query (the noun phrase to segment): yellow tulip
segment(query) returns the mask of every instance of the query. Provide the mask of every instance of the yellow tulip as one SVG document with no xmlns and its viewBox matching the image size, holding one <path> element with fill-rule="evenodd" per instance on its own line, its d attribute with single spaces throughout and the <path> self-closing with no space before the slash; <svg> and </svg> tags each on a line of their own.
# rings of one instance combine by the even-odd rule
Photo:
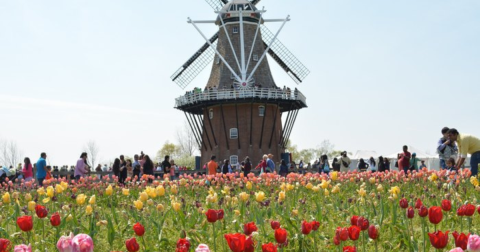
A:
<svg viewBox="0 0 480 252">
<path fill-rule="evenodd" d="M 241 214 L 239 210 L 234 210 L 234 214 L 238 216 L 242 215 Z"/>
<path fill-rule="evenodd" d="M 66 219 L 67 222 L 71 221 L 73 218 L 74 217 L 70 214 L 69 214 Z"/>
<path fill-rule="evenodd" d="M 164 196 L 165 194 L 165 190 L 163 186 L 162 185 L 158 185 L 160 186 L 157 186 L 156 191 L 157 195 L 160 196 Z"/>
<path fill-rule="evenodd" d="M 365 189 L 362 187 L 358 190 L 357 191 L 359 195 L 359 196 L 364 197 L 365 197 L 367 193 Z"/>
<path fill-rule="evenodd" d="M 338 184 L 336 185 L 332 188 L 332 193 L 334 193 L 335 194 L 340 192 L 340 188 Z"/>
<path fill-rule="evenodd" d="M 231 205 L 236 205 L 238 202 L 238 198 L 235 196 L 231 198 Z"/>
<path fill-rule="evenodd" d="M 141 194 L 140 192 L 140 196 L 139 199 L 143 202 L 147 201 L 148 199 L 148 194 L 146 192 L 142 192 Z"/>
<path fill-rule="evenodd" d="M 369 180 L 370 183 L 373 184 L 377 181 L 376 180 L 375 177 L 371 177 Z"/>
<path fill-rule="evenodd" d="M 92 195 L 89 200 L 89 204 L 94 205 L 96 202 L 96 196 L 94 195 Z"/>
<path fill-rule="evenodd" d="M 46 193 L 49 198 L 52 198 L 54 195 L 54 188 L 52 186 L 48 186 L 47 188 L 47 192 Z"/>
<path fill-rule="evenodd" d="M 297 209 L 293 209 L 292 211 L 292 215 L 295 216 L 299 215 L 298 214 L 298 210 Z"/>
<path fill-rule="evenodd" d="M 98 221 L 96 224 L 96 226 L 105 226 L 109 223 L 105 220 L 100 220 L 102 221 Z"/>
<path fill-rule="evenodd" d="M 50 202 L 50 198 L 48 197 L 45 198 L 41 201 L 45 204 L 48 204 L 46 203 Z"/>
<path fill-rule="evenodd" d="M 295 187 L 295 186 L 291 184 L 287 184 L 287 191 L 293 190 Z"/>
<path fill-rule="evenodd" d="M 278 202 L 283 202 L 285 200 L 286 196 L 286 195 L 285 191 L 280 191 L 279 193 Z"/>
<path fill-rule="evenodd" d="M 322 189 L 324 189 L 328 188 L 328 187 L 330 183 L 330 181 L 322 180 L 322 183 L 320 185 Z"/>
<path fill-rule="evenodd" d="M 3 203 L 7 204 L 11 202 L 11 200 L 9 192 L 5 192 L 3 196 L 2 197 Z"/>
<path fill-rule="evenodd" d="M 397 186 L 392 187 L 389 191 L 389 193 L 393 194 L 397 194 L 397 196 L 400 192 L 400 188 Z"/>
<path fill-rule="evenodd" d="M 59 184 L 63 187 L 64 190 L 68 189 L 68 183 L 63 181 Z"/>
<path fill-rule="evenodd" d="M 187 182 L 186 179 L 182 178 L 181 180 L 180 178 L 180 185 L 182 186 L 186 185 Z"/>
<path fill-rule="evenodd" d="M 330 173 L 330 177 L 332 181 L 337 181 L 338 179 L 338 172 L 336 171 L 334 171 Z"/>
<path fill-rule="evenodd" d="M 241 192 L 239 195 L 241 201 L 245 202 L 248 201 L 248 200 L 250 196 L 249 194 L 245 192 Z"/>
<path fill-rule="evenodd" d="M 152 199 L 148 199 L 147 202 L 148 205 L 153 205 L 154 203 Z"/>
<path fill-rule="evenodd" d="M 178 193 L 178 189 L 176 185 L 175 184 L 171 186 L 170 191 L 172 194 L 177 194 Z"/>
<path fill-rule="evenodd" d="M 174 200 L 172 200 L 171 204 L 173 209 L 177 212 L 180 211 L 181 207 L 181 203 L 178 202 Z"/>
<path fill-rule="evenodd" d="M 328 189 L 324 189 L 324 194 L 325 196 L 329 196 L 329 194 L 330 194 Z"/>
<path fill-rule="evenodd" d="M 12 198 L 16 200 L 17 201 L 18 201 L 20 194 L 20 193 L 15 191 L 15 192 L 12 193 Z"/>
<path fill-rule="evenodd" d="M 435 182 L 438 178 L 439 177 L 435 174 L 437 173 L 432 173 L 432 174 L 428 179 L 433 182 Z"/>
<path fill-rule="evenodd" d="M 384 190 L 383 186 L 381 185 L 383 184 L 379 184 L 377 187 L 377 191 L 379 192 L 383 192 Z"/>
<path fill-rule="evenodd" d="M 122 193 L 124 196 L 128 196 L 129 194 L 129 189 L 123 188 L 122 191 Z"/>
<path fill-rule="evenodd" d="M 162 204 L 158 204 L 156 207 L 159 212 L 163 212 L 164 210 L 164 206 Z"/>
<path fill-rule="evenodd" d="M 113 189 L 111 185 L 110 185 L 105 189 L 105 193 L 107 196 L 111 196 L 113 193 Z"/>
<path fill-rule="evenodd" d="M 209 194 L 206 199 L 207 202 L 210 203 L 216 203 L 218 199 L 217 193 L 212 194 L 214 195 Z"/>
<path fill-rule="evenodd" d="M 478 187 L 480 183 L 479 182 L 477 177 L 476 176 L 472 176 L 471 178 L 470 176 L 470 183 L 476 187 Z"/>
<path fill-rule="evenodd" d="M 28 202 L 32 200 L 32 197 L 30 193 L 26 193 L 24 197 L 26 199 L 24 200 Z"/>
<path fill-rule="evenodd" d="M 315 192 L 319 192 L 320 188 L 319 186 L 315 186 L 311 189 Z"/>
<path fill-rule="evenodd" d="M 76 201 L 78 205 L 82 205 L 84 204 L 86 200 L 86 196 L 83 194 L 81 194 L 76 197 Z"/>
<path fill-rule="evenodd" d="M 70 207 L 67 205 L 63 205 L 62 207 L 62 211 L 63 210 L 67 212 L 70 211 Z"/>
<path fill-rule="evenodd" d="M 37 189 L 37 193 L 40 195 L 44 195 L 45 193 L 45 191 L 43 187 L 39 187 L 41 188 Z"/>
<path fill-rule="evenodd" d="M 246 185 L 246 188 L 249 190 L 253 189 L 252 188 L 252 184 L 249 180 Z"/>
<path fill-rule="evenodd" d="M 87 205 L 86 210 L 85 208 L 86 214 L 87 215 L 91 215 L 93 211 L 93 207 L 92 209 L 91 205 Z"/>
<path fill-rule="evenodd" d="M 141 200 L 137 200 L 135 201 L 134 202 L 134 206 L 135 206 L 137 210 L 142 210 L 143 208 L 143 204 Z"/>
<path fill-rule="evenodd" d="M 305 187 L 310 190 L 311 189 L 313 188 L 313 184 L 309 183 L 305 186 Z"/>
<path fill-rule="evenodd" d="M 145 191 L 147 193 L 148 197 L 152 198 L 156 198 L 157 197 L 157 193 L 155 188 L 148 186 Z"/>
<path fill-rule="evenodd" d="M 36 204 L 37 203 L 33 201 L 29 201 L 28 204 L 28 210 L 31 211 L 35 211 Z"/>
<path fill-rule="evenodd" d="M 59 184 L 58 183 L 55 187 L 55 191 L 57 194 L 61 194 L 64 190 L 64 188 Z"/>
<path fill-rule="evenodd" d="M 226 185 L 222 191 L 223 194 L 228 194 L 226 195 L 230 194 L 230 188 L 227 186 Z"/>
<path fill-rule="evenodd" d="M 281 190 L 284 191 L 286 190 L 286 185 L 287 184 L 283 183 L 282 184 L 280 187 Z"/>
<path fill-rule="evenodd" d="M 262 191 L 255 193 L 257 203 L 258 202 L 262 202 L 264 201 L 266 197 L 264 192 Z"/>
</svg>

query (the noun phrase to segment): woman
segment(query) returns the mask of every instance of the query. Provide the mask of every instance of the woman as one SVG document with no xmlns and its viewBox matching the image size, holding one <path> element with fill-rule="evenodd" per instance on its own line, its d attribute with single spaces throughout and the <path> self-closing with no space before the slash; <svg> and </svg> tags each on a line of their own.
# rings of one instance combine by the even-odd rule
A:
<svg viewBox="0 0 480 252">
<path fill-rule="evenodd" d="M 279 173 L 280 176 L 285 177 L 287 176 L 288 172 L 288 167 L 285 161 L 285 160 L 282 159 L 281 162 Z"/>
<path fill-rule="evenodd" d="M 376 162 L 374 158 L 372 157 L 370 157 L 369 162 L 370 167 L 372 172 L 376 172 L 377 171 Z"/>
<path fill-rule="evenodd" d="M 379 160 L 378 165 L 378 171 L 380 172 L 384 172 L 385 170 L 385 164 L 384 159 L 381 155 L 378 159 Z"/>
<path fill-rule="evenodd" d="M 153 173 L 154 165 L 152 161 L 148 155 L 145 155 L 144 158 L 144 162 L 145 160 L 143 167 L 143 174 L 148 175 L 153 175 Z"/>
<path fill-rule="evenodd" d="M 174 164 L 176 163 L 175 162 L 172 158 L 172 160 L 170 160 L 171 165 L 170 174 L 171 179 L 174 180 L 176 178 L 175 175 L 176 171 L 178 170 L 178 166 Z"/>
<path fill-rule="evenodd" d="M 261 171 L 260 174 L 264 173 L 267 166 L 267 161 L 268 157 L 267 155 L 263 155 L 263 159 L 262 160 L 256 168 L 260 168 Z"/>
<path fill-rule="evenodd" d="M 384 158 L 385 170 L 383 171 L 390 171 L 390 162 L 388 158 Z"/>
<path fill-rule="evenodd" d="M 97 173 L 97 177 L 100 181 L 102 174 L 101 175 L 102 170 L 101 163 L 100 165 L 99 163 L 95 170 Z"/>
<path fill-rule="evenodd" d="M 340 172 L 340 161 L 339 163 L 337 158 L 334 158 L 332 163 L 332 167 L 334 171 Z"/>
<path fill-rule="evenodd" d="M 33 178 L 33 170 L 31 162 L 29 158 L 27 156 L 24 160 L 24 166 L 22 170 L 23 174 L 23 176 L 26 182 L 31 181 Z"/>
<path fill-rule="evenodd" d="M 120 159 L 118 158 L 117 157 L 114 161 L 112 168 L 112 170 L 115 176 L 118 177 L 120 176 Z"/>
<path fill-rule="evenodd" d="M 222 173 L 224 174 L 231 173 L 231 166 L 229 165 L 229 161 L 230 160 L 226 159 L 225 158 L 224 163 L 222 167 Z"/>
<path fill-rule="evenodd" d="M 364 172 L 368 169 L 369 165 L 365 162 L 363 158 L 362 157 L 359 161 L 358 166 L 357 164 L 357 168 L 358 168 L 360 172 Z"/>
<path fill-rule="evenodd" d="M 246 157 L 244 163 L 244 176 L 247 176 L 251 171 L 252 165 L 250 161 L 249 157 Z"/>
<path fill-rule="evenodd" d="M 330 171 L 330 166 L 328 162 L 328 156 L 326 155 L 322 155 L 320 159 L 320 166 L 319 173 L 326 173 L 328 175 Z"/>
<path fill-rule="evenodd" d="M 127 173 L 127 177 L 133 177 L 133 172 L 132 161 L 129 159 L 127 159 L 126 164 Z"/>
</svg>

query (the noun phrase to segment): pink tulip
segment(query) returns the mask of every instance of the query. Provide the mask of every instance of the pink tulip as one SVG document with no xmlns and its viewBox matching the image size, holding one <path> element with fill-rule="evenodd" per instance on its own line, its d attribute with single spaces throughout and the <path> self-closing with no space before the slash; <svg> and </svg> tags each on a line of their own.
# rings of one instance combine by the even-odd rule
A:
<svg viewBox="0 0 480 252">
<path fill-rule="evenodd" d="M 455 248 L 449 251 L 450 252 L 464 252 L 464 250 L 462 248 L 458 247 L 456 248 Z"/>
<path fill-rule="evenodd" d="M 16 245 L 14 248 L 14 252 L 32 252 L 32 250 L 31 245 L 26 246 L 28 245 L 20 244 L 22 245 Z"/>
<path fill-rule="evenodd" d="M 74 239 L 73 233 L 69 233 L 71 234 L 68 236 L 62 236 L 57 243 L 57 248 L 59 251 L 60 252 L 72 252 L 73 250 L 72 243 L 73 237 Z"/>
<path fill-rule="evenodd" d="M 468 238 L 467 250 L 471 252 L 480 252 L 480 237 L 477 235 L 470 235 L 469 240 Z"/>
<path fill-rule="evenodd" d="M 195 252 L 211 252 L 211 251 L 207 245 L 205 244 L 200 244 L 195 250 Z"/>
<path fill-rule="evenodd" d="M 72 241 L 72 245 L 73 249 L 72 252 L 93 252 L 94 247 L 92 238 L 89 236 L 85 234 L 79 234 L 75 236 Z"/>
</svg>

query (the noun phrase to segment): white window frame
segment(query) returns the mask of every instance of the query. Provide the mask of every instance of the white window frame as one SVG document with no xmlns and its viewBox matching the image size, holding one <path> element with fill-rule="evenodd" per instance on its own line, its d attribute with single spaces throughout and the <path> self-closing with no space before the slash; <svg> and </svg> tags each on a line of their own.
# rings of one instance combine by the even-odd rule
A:
<svg viewBox="0 0 480 252">
<path fill-rule="evenodd" d="M 216 59 L 216 63 L 217 65 L 220 64 L 220 59 L 217 55 Z"/>
<path fill-rule="evenodd" d="M 264 117 L 265 113 L 265 106 L 260 106 L 258 107 L 259 115 L 260 117 Z"/>
<path fill-rule="evenodd" d="M 229 136 L 230 134 L 230 139 L 238 139 L 238 128 L 230 128 L 230 132 Z"/>
<path fill-rule="evenodd" d="M 237 165 L 239 160 L 238 161 L 238 156 L 236 155 L 231 155 L 230 158 L 230 163 L 232 166 L 236 166 Z M 232 162 L 234 161 L 236 160 L 236 162 Z"/>
<path fill-rule="evenodd" d="M 259 59 L 257 54 L 254 54 L 253 57 L 253 61 L 258 61 Z"/>
<path fill-rule="evenodd" d="M 209 109 L 209 118 L 212 119 L 213 119 L 213 115 L 214 115 L 213 109 Z"/>
<path fill-rule="evenodd" d="M 232 30 L 233 34 L 235 34 L 239 33 L 239 27 L 238 26 L 234 26 Z"/>
</svg>

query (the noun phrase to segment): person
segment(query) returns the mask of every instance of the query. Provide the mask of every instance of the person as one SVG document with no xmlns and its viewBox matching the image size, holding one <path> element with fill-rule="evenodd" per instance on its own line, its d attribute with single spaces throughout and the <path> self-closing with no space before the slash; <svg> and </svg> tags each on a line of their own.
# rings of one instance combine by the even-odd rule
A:
<svg viewBox="0 0 480 252">
<path fill-rule="evenodd" d="M 164 176 L 168 174 L 170 174 L 171 170 L 171 165 L 169 161 L 170 158 L 169 155 L 167 155 L 164 157 L 164 161 L 162 162 L 162 166 L 164 170 Z"/>
<path fill-rule="evenodd" d="M 53 178 L 52 175 L 51 170 L 52 172 L 52 168 L 51 166 L 47 166 L 46 169 L 47 170 L 45 180 L 47 180 L 47 181 Z"/>
<path fill-rule="evenodd" d="M 226 159 L 225 158 L 224 163 L 222 167 L 222 173 L 225 174 L 230 173 L 232 172 L 231 167 L 229 163 L 229 161 L 230 160 Z"/>
<path fill-rule="evenodd" d="M 260 174 L 264 173 L 267 167 L 267 161 L 268 157 L 267 155 L 263 155 L 262 159 L 256 168 L 259 168 L 260 170 Z"/>
<path fill-rule="evenodd" d="M 286 160 L 281 160 L 279 170 L 279 175 L 285 177 L 288 173 L 288 167 L 285 161 Z"/>
<path fill-rule="evenodd" d="M 408 146 L 404 145 L 403 148 L 403 152 L 401 160 L 401 165 L 405 173 L 407 173 L 409 168 L 410 168 L 410 161 L 411 157 L 412 157 L 410 152 L 408 152 Z M 400 166 L 400 160 L 399 162 L 399 168 Z"/>
<path fill-rule="evenodd" d="M 452 171 L 456 171 L 455 164 L 455 160 L 454 158 L 450 158 L 446 161 L 445 165 L 446 163 L 446 170 L 451 172 Z"/>
<path fill-rule="evenodd" d="M 414 170 L 418 172 L 419 167 L 418 166 L 418 161 L 422 161 L 420 160 L 416 157 L 416 153 L 414 153 L 413 152 L 412 157 L 409 162 L 409 169 L 410 171 L 414 171 Z"/>
<path fill-rule="evenodd" d="M 299 171 L 302 173 L 300 174 L 305 174 L 305 170 L 303 169 L 304 167 L 303 159 L 302 161 L 301 159 L 298 165 Z"/>
<path fill-rule="evenodd" d="M 364 172 L 367 171 L 368 167 L 369 169 L 369 164 L 365 162 L 363 158 L 360 158 L 359 163 L 358 162 L 357 167 L 360 172 Z"/>
<path fill-rule="evenodd" d="M 143 165 L 143 174 L 146 175 L 153 175 L 153 171 L 154 167 L 153 161 L 150 159 L 149 155 L 145 155 L 144 158 L 145 161 Z M 152 180 L 150 177 L 148 180 L 149 184 L 150 182 L 151 184 Z"/>
<path fill-rule="evenodd" d="M 427 168 L 426 164 L 425 166 L 425 161 L 423 160 L 421 160 L 421 165 L 419 166 L 419 170 L 422 170 L 423 168 Z"/>
<path fill-rule="evenodd" d="M 218 165 L 215 161 L 216 157 L 217 156 L 212 155 L 210 159 L 210 160 L 207 165 L 208 169 L 208 175 L 215 175 L 217 173 Z"/>
<path fill-rule="evenodd" d="M 101 175 L 102 169 L 101 163 L 100 165 L 99 163 L 95 170 L 98 174 L 97 173 L 97 178 L 100 179 L 101 179 L 102 173 Z"/>
<path fill-rule="evenodd" d="M 272 154 L 268 154 L 267 157 L 267 168 L 265 172 L 267 173 L 274 172 L 275 170 L 275 164 L 273 160 L 273 156 Z"/>
<path fill-rule="evenodd" d="M 112 164 L 112 168 L 113 174 L 117 177 L 119 177 L 120 173 L 120 159 L 118 158 L 117 157 L 114 161 L 113 166 Z"/>
<path fill-rule="evenodd" d="M 328 156 L 326 155 L 322 155 L 320 159 L 320 164 L 319 173 L 326 173 L 328 175 L 330 171 L 330 166 L 328 162 Z"/>
<path fill-rule="evenodd" d="M 370 157 L 369 162 L 370 169 L 372 172 L 376 172 L 377 170 L 377 165 L 375 159 L 372 157 Z"/>
<path fill-rule="evenodd" d="M 82 152 L 80 157 L 78 161 L 77 159 L 77 163 L 75 167 L 74 174 L 75 179 L 78 180 L 82 177 L 87 173 L 86 169 L 86 165 L 85 161 L 87 158 L 87 154 L 86 152 Z"/>
<path fill-rule="evenodd" d="M 172 180 L 176 178 L 176 172 L 178 172 L 178 166 L 176 165 L 174 160 L 172 159 L 171 158 L 170 163 L 171 163 L 170 176 Z"/>
<path fill-rule="evenodd" d="M 332 167 L 334 171 L 339 172 L 340 170 L 340 163 L 337 158 L 334 158 L 332 162 Z"/>
<path fill-rule="evenodd" d="M 127 169 L 127 163 L 124 157 L 124 155 L 120 155 L 120 164 L 119 179 L 119 183 L 123 185 L 127 177 L 128 172 Z"/>
<path fill-rule="evenodd" d="M 386 157 L 384 158 L 385 170 L 383 171 L 390 171 L 390 162 L 388 158 Z"/>
<path fill-rule="evenodd" d="M 442 136 L 440 139 L 437 144 L 437 151 L 439 155 L 440 165 L 440 169 L 446 169 L 446 161 L 450 158 L 452 153 L 451 152 L 455 150 L 456 146 L 454 142 L 449 140 L 448 137 L 448 133 L 449 127 L 445 127 L 441 129 Z"/>
<path fill-rule="evenodd" d="M 462 133 L 461 135 L 457 129 L 453 128 L 448 130 L 448 137 L 451 141 L 455 141 L 458 145 L 458 149 L 460 156 L 455 166 L 458 171 L 462 166 L 463 166 L 468 154 L 471 154 L 470 165 L 471 172 L 471 176 L 475 176 L 478 174 L 478 170 L 480 162 L 480 139 L 474 136 Z"/>
<path fill-rule="evenodd" d="M 378 159 L 378 171 L 380 172 L 384 172 L 386 170 L 385 167 L 385 162 L 383 156 L 380 156 Z"/>
<path fill-rule="evenodd" d="M 244 176 L 247 176 L 251 171 L 252 165 L 249 157 L 248 156 L 245 158 L 244 165 L 244 171 L 243 169 L 244 173 Z"/>
<path fill-rule="evenodd" d="M 126 162 L 127 178 L 130 177 L 132 178 L 133 176 L 133 168 L 131 159 L 127 159 Z"/>
<path fill-rule="evenodd" d="M 341 153 L 340 162 L 340 171 L 343 172 L 348 172 L 350 170 L 349 165 L 351 164 L 351 160 L 350 159 L 347 155 L 347 152 L 345 151 Z"/>
<path fill-rule="evenodd" d="M 108 172 L 109 170 L 108 166 L 106 165 L 108 164 L 104 164 L 103 168 L 102 169 L 103 172 Z"/>
<path fill-rule="evenodd" d="M 47 156 L 45 152 L 42 152 L 40 157 L 36 164 L 36 177 L 40 186 L 43 186 L 43 182 L 45 179 L 47 173 L 46 166 L 46 160 Z"/>
<path fill-rule="evenodd" d="M 24 160 L 24 165 L 22 170 L 23 176 L 25 181 L 28 182 L 32 180 L 33 180 L 33 170 L 31 162 L 29 158 L 27 156 Z"/>
<path fill-rule="evenodd" d="M 136 175 L 138 179 L 140 177 L 141 165 L 139 161 L 139 156 L 140 155 L 136 154 L 134 156 L 134 161 L 132 165 L 133 170 L 132 175 L 132 180 Z"/>
</svg>

